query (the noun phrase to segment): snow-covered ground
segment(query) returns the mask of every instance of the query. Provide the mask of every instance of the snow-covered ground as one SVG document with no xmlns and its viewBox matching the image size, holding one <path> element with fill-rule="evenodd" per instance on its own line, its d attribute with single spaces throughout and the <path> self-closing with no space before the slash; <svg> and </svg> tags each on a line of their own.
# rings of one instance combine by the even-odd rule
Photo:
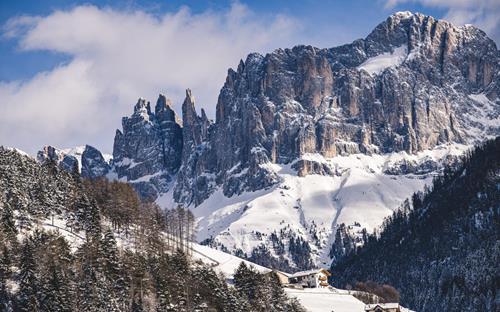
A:
<svg viewBox="0 0 500 312">
<path fill-rule="evenodd" d="M 220 189 L 198 207 L 192 207 L 192 211 L 198 219 L 198 241 L 212 237 L 231 251 L 240 249 L 249 254 L 253 249 L 261 244 L 270 246 L 269 235 L 274 231 L 278 232 L 282 229 L 291 230 L 309 240 L 311 234 L 310 229 L 315 228 L 319 241 L 319 246 L 311 244 L 317 265 L 329 265 L 328 253 L 336 225 L 342 223 L 352 226 L 355 222 L 370 232 L 381 225 L 384 218 L 390 215 L 407 198 L 414 192 L 423 189 L 432 179 L 432 174 L 420 175 L 388 175 L 383 171 L 403 160 L 419 163 L 431 160 L 435 161 L 450 155 L 461 155 L 467 147 L 455 144 L 442 146 L 430 151 L 422 152 L 416 155 L 410 155 L 404 152 L 384 155 L 367 155 L 361 154 L 335 157 L 328 160 L 317 154 L 304 155 L 304 159 L 311 159 L 328 164 L 338 174 L 333 176 L 309 175 L 300 178 L 290 165 L 265 164 L 280 175 L 281 182 L 270 189 L 244 193 L 230 198 L 225 197 Z M 161 206 L 172 199 L 166 193 L 160 200 Z"/>
<path fill-rule="evenodd" d="M 308 312 L 364 312 L 365 304 L 351 295 L 344 292 L 336 292 L 329 289 L 296 289 L 284 288 L 288 296 L 297 298 Z"/>
<path fill-rule="evenodd" d="M 253 266 L 258 272 L 263 273 L 267 273 L 271 272 L 271 269 L 264 267 L 229 254 L 209 247 L 197 244 L 193 244 L 193 251 L 192 255 L 195 260 L 199 259 L 200 260 L 212 266 L 215 270 L 224 274 L 228 279 L 232 279 L 235 272 L 239 265 L 243 262 L 248 266 Z"/>
<path fill-rule="evenodd" d="M 304 308 L 309 312 L 365 312 L 365 304 L 353 296 L 350 291 L 333 288 L 320 288 L 298 289 L 284 288 L 284 289 L 288 296 L 297 298 Z M 400 306 L 399 305 L 401 312 L 415 312 L 404 307 Z"/>
<path fill-rule="evenodd" d="M 261 273 L 267 273 L 271 272 L 271 269 L 264 267 L 219 250 L 194 243 L 191 246 L 191 253 L 194 261 L 200 260 L 204 263 L 209 265 L 215 270 L 220 273 L 223 273 L 228 279 L 232 279 L 235 272 L 239 265 L 243 262 L 248 266 L 254 266 L 252 267 Z M 68 242 L 72 250 L 74 251 L 85 241 L 85 234 L 82 232 L 72 232 L 66 225 L 66 221 L 57 216 L 53 218 L 45 219 L 40 222 L 39 226 L 45 230 L 59 232 Z M 133 242 L 122 234 L 114 232 L 114 235 L 118 246 L 129 249 L 133 249 Z M 20 238 L 22 238 L 25 233 L 20 233 Z M 109 226 L 109 224 L 104 225 Z"/>
</svg>

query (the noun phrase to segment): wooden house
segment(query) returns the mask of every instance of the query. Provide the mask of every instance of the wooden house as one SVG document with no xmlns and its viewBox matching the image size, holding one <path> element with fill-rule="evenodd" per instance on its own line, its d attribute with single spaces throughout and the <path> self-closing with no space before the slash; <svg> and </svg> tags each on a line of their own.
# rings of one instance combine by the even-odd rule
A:
<svg viewBox="0 0 500 312">
<path fill-rule="evenodd" d="M 289 284 L 296 285 L 307 288 L 324 288 L 329 287 L 328 281 L 328 277 L 331 276 L 331 273 L 325 269 L 316 269 L 312 270 L 297 272 L 289 276 Z"/>
<path fill-rule="evenodd" d="M 367 304 L 365 307 L 365 311 L 368 312 L 401 312 L 400 305 L 397 303 L 379 303 L 375 304 Z"/>
</svg>

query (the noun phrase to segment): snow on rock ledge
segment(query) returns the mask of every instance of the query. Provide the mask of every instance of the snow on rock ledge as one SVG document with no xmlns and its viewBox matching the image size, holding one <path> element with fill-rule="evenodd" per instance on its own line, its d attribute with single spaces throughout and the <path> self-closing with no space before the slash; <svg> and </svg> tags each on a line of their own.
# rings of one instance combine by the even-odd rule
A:
<svg viewBox="0 0 500 312">
<path fill-rule="evenodd" d="M 370 58 L 357 67 L 358 70 L 363 70 L 367 71 L 371 75 L 377 75 L 384 71 L 384 70 L 388 68 L 397 66 L 403 63 L 407 56 L 407 46 L 401 46 L 394 49 L 392 53 L 388 52 Z"/>
</svg>

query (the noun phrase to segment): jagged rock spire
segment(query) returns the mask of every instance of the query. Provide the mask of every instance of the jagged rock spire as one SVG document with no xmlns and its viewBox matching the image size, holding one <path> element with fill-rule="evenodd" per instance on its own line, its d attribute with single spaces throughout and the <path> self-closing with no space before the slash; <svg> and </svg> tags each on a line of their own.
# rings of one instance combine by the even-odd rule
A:
<svg viewBox="0 0 500 312">
<path fill-rule="evenodd" d="M 133 185 L 143 198 L 154 199 L 161 193 L 166 192 L 174 174 L 178 171 L 181 164 L 182 150 L 182 130 L 169 101 L 164 94 L 160 94 L 156 103 L 154 113 L 151 112 L 150 104 L 141 98 L 135 106 L 133 115 L 122 119 L 123 131 L 116 131 L 113 154 L 115 170 L 119 178 L 126 177 Z M 146 181 L 133 182 L 145 176 L 151 177 Z"/>
<path fill-rule="evenodd" d="M 196 112 L 195 103 L 195 99 L 190 89 L 186 89 L 186 96 L 182 106 L 183 128 L 183 154 L 187 157 L 189 156 L 195 146 L 200 144 L 207 136 L 208 123 L 208 119 L 203 109 L 202 110 L 202 118 Z"/>
<path fill-rule="evenodd" d="M 99 150 L 89 145 L 86 145 L 81 157 L 81 173 L 82 177 L 93 179 L 101 177 L 106 176 L 111 169 L 110 164 L 107 163 L 102 154 Z"/>
</svg>

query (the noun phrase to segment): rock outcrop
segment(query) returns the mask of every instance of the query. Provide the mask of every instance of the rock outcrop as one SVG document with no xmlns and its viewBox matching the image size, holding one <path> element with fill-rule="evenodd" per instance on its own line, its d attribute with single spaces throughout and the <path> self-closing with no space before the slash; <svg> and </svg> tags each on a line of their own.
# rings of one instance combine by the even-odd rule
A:
<svg viewBox="0 0 500 312">
<path fill-rule="evenodd" d="M 85 178 L 95 179 L 97 178 L 106 176 L 110 172 L 111 168 L 110 164 L 106 161 L 100 151 L 93 147 L 88 145 L 86 145 L 84 150 L 81 156 L 81 176 Z"/>
<path fill-rule="evenodd" d="M 175 113 L 172 109 L 170 103 L 164 95 L 160 95 L 157 101 L 154 112 L 151 111 L 150 103 L 141 98 L 135 106 L 133 114 L 129 117 L 123 117 L 122 122 L 123 131 L 116 130 L 113 152 L 113 166 L 119 178 L 131 182 L 142 198 L 156 199 L 160 193 L 165 193 L 169 188 L 175 174 L 181 165 L 182 153 L 182 130 Z"/>
<path fill-rule="evenodd" d="M 74 156 L 66 153 L 52 146 L 48 145 L 42 148 L 42 150 L 38 151 L 37 156 L 37 161 L 41 163 L 49 162 L 53 162 L 57 164 L 61 169 L 71 172 L 75 170 L 79 170 L 79 163 L 78 158 Z"/>
<path fill-rule="evenodd" d="M 46 145 L 37 154 L 37 161 L 43 163 L 50 161 L 54 162 L 62 169 L 70 172 L 77 171 L 80 173 L 83 178 L 96 179 L 94 178 L 105 177 L 111 170 L 111 165 L 104 157 L 102 153 L 97 149 L 89 145 L 81 146 L 71 149 L 59 149 L 49 145 Z"/>
<path fill-rule="evenodd" d="M 369 231 L 376 227 L 413 192 L 420 191 L 446 163 L 455 163 L 468 147 L 489 137 L 500 135 L 500 55 L 495 43 L 480 30 L 472 26 L 456 27 L 448 22 L 419 14 L 401 12 L 392 15 L 374 29 L 367 37 L 339 47 L 324 49 L 305 46 L 277 50 L 266 55 L 252 53 L 234 69 L 229 70 L 217 102 L 215 121 L 209 120 L 203 108 L 198 115 L 193 94 L 188 88 L 182 107 L 182 121 L 178 120 L 166 96 L 160 95 L 153 112 L 149 102 L 139 98 L 132 115 L 122 119 L 123 130 L 117 130 L 114 143 L 112 168 L 107 175 L 131 183 L 142 198 L 156 200 L 164 206 L 179 203 L 191 207 L 199 222 L 199 238 L 222 248 L 257 259 L 275 257 L 299 269 L 306 263 L 331 260 L 328 251 L 340 223 Z M 82 161 L 82 174 L 92 178 L 103 175 L 109 170 L 96 152 L 89 149 Z M 40 154 L 39 159 L 55 159 L 66 168 L 74 168 L 74 160 L 48 148 Z M 303 250 L 311 251 L 309 255 L 300 256 Z"/>
</svg>

